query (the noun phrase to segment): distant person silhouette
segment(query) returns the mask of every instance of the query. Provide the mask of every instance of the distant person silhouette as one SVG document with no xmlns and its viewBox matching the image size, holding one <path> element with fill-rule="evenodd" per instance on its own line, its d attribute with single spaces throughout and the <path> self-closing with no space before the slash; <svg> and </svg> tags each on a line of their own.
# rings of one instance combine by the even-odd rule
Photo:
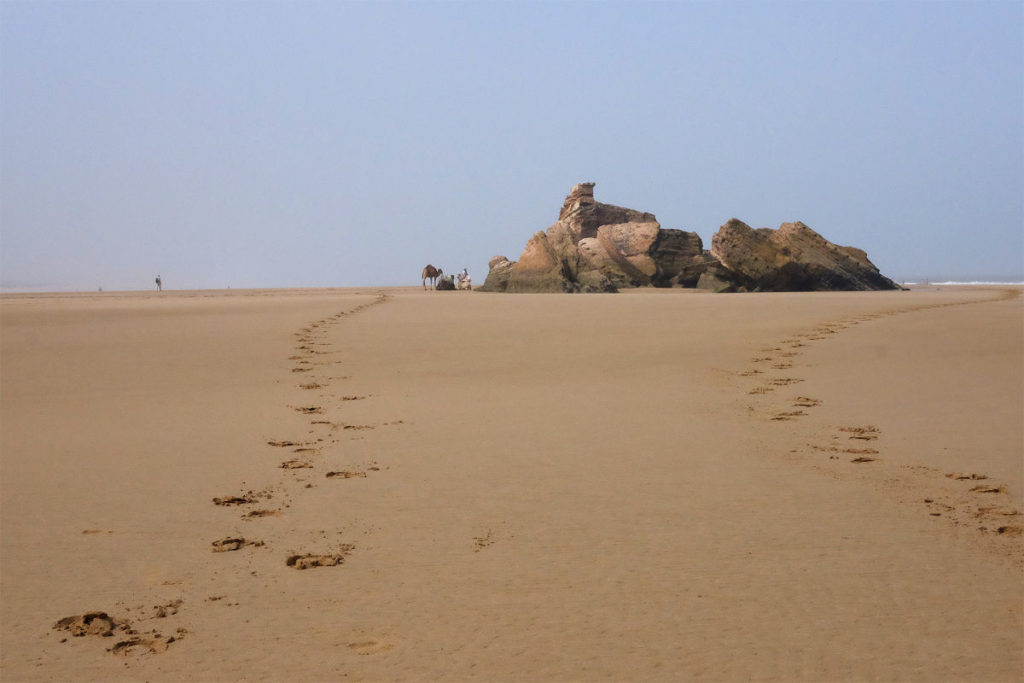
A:
<svg viewBox="0 0 1024 683">
<path fill-rule="evenodd" d="M 155 278 L 155 282 L 158 289 L 158 291 L 162 291 L 162 281 L 160 275 L 159 275 Z"/>
</svg>

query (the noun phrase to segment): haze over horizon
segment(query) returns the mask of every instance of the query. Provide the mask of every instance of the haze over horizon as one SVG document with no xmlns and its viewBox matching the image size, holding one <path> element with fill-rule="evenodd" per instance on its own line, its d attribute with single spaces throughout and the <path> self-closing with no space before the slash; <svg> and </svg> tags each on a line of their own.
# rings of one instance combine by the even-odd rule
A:
<svg viewBox="0 0 1024 683">
<path fill-rule="evenodd" d="M 427 262 L 453 272 L 465 268 L 482 284 L 492 255 L 517 258 L 530 235 L 554 222 L 566 193 L 577 182 L 596 181 L 596 200 L 654 213 L 663 227 L 696 231 L 709 249 L 712 234 L 732 216 L 759 228 L 799 219 L 834 243 L 861 248 L 893 280 L 1024 281 L 1024 6 L 1019 2 L 528 3 L 354 2 L 0 2 L 0 286 L 9 289 L 150 289 L 158 273 L 168 289 L 416 285 Z"/>
</svg>

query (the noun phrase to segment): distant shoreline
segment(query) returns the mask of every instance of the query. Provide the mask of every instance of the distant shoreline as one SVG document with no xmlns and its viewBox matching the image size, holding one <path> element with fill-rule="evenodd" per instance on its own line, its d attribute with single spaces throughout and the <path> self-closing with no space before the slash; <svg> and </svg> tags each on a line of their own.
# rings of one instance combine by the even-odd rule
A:
<svg viewBox="0 0 1024 683">
<path fill-rule="evenodd" d="M 900 283 L 905 286 L 1024 286 L 1024 281 L 933 281 L 925 280 L 923 281 L 907 281 Z"/>
<path fill-rule="evenodd" d="M 148 296 L 156 298 L 214 296 L 326 295 L 337 294 L 371 294 L 382 291 L 393 291 L 413 289 L 420 289 L 419 285 L 407 286 L 375 286 L 321 287 L 243 288 L 205 289 L 166 289 L 161 292 L 154 290 L 105 290 L 101 291 L 89 290 L 0 290 L 0 299 L 75 297 L 73 298 L 98 297 Z"/>
<path fill-rule="evenodd" d="M 242 288 L 167 289 L 161 292 L 149 289 L 143 290 L 118 289 L 96 290 L 9 288 L 0 288 L 0 299 L 14 299 L 28 297 L 38 297 L 55 298 L 60 297 L 113 296 L 204 296 L 215 295 L 220 296 L 291 295 L 371 293 L 382 291 L 393 291 L 422 289 L 419 285 L 374 285 L 323 287 L 288 287 Z M 1024 287 L 1024 281 L 903 281 L 898 284 L 907 288 L 944 287 Z M 667 289 L 683 291 L 690 291 L 679 287 Z M 794 293 L 824 293 L 822 292 L 790 292 Z"/>
</svg>

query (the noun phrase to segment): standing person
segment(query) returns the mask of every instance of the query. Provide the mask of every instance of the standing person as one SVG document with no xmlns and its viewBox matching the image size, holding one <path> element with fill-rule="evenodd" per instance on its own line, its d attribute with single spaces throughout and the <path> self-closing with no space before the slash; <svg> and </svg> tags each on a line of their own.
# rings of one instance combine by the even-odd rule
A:
<svg viewBox="0 0 1024 683">
<path fill-rule="evenodd" d="M 161 276 L 158 274 L 155 279 L 155 282 L 158 289 L 158 291 L 162 291 L 162 283 Z"/>
</svg>

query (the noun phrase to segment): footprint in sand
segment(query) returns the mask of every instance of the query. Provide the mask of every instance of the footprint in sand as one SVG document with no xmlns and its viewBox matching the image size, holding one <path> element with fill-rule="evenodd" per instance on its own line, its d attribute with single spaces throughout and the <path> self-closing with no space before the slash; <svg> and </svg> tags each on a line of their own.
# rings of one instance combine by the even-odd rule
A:
<svg viewBox="0 0 1024 683">
<path fill-rule="evenodd" d="M 245 519 L 252 519 L 266 517 L 279 516 L 283 513 L 281 509 L 260 509 L 247 512 L 243 517 Z"/>
<path fill-rule="evenodd" d="M 876 427 L 870 425 L 861 427 L 852 426 L 840 427 L 839 431 L 849 434 L 848 438 L 868 441 L 877 439 L 881 431 Z"/>
<path fill-rule="evenodd" d="M 153 607 L 154 611 L 153 618 L 165 618 L 170 615 L 174 615 L 178 613 L 178 610 L 184 602 L 182 599 L 176 599 L 162 605 L 156 605 Z"/>
<path fill-rule="evenodd" d="M 116 618 L 103 611 L 95 611 L 61 619 L 52 626 L 54 630 L 67 632 L 73 637 L 93 636 L 108 637 L 120 635 L 128 636 L 107 650 L 113 654 L 128 655 L 136 649 L 144 649 L 147 653 L 157 654 L 166 651 L 170 644 L 181 639 L 189 631 L 180 627 L 173 636 L 164 636 L 154 629 L 147 634 L 139 635 L 128 620 Z M 166 605 L 157 607 L 165 609 L 173 608 L 172 615 L 183 601 L 177 600 Z"/>
<path fill-rule="evenodd" d="M 794 399 L 792 405 L 796 407 L 815 407 L 821 405 L 821 401 L 817 399 L 799 396 Z"/>
<path fill-rule="evenodd" d="M 988 505 L 986 506 L 979 506 L 975 514 L 976 517 L 989 516 L 1020 516 L 1021 512 L 1013 507 L 1006 505 Z"/>
<path fill-rule="evenodd" d="M 766 381 L 766 383 L 753 387 L 747 394 L 765 394 L 774 391 L 776 387 L 786 386 L 804 381 L 804 380 L 797 378 L 781 377 L 783 378 L 771 378 Z"/>
<path fill-rule="evenodd" d="M 979 485 L 971 488 L 969 491 L 973 493 L 992 494 L 1000 494 L 1005 493 L 1005 488 L 1002 486 Z"/>
<path fill-rule="evenodd" d="M 495 539 L 493 531 L 489 529 L 485 534 L 474 538 L 474 552 L 479 552 L 489 547 L 495 543 Z"/>
<path fill-rule="evenodd" d="M 978 522 L 977 530 L 983 533 L 990 533 L 1007 538 L 1020 536 L 1024 531 L 1024 526 L 1016 522 L 1021 518 L 1021 511 L 1008 504 L 977 505 L 977 508 L 959 496 L 951 504 L 937 501 L 932 498 L 925 498 L 924 502 L 929 506 L 929 515 L 937 517 L 945 517 L 957 525 L 962 525 L 972 518 Z M 1006 493 L 1005 486 L 980 484 L 970 488 L 968 492 L 986 495 L 992 494 L 999 496 Z M 973 473 L 946 473 L 945 478 L 968 482 L 988 479 L 988 475 Z"/>
<path fill-rule="evenodd" d="M 265 543 L 261 540 L 251 540 L 241 537 L 228 537 L 211 542 L 213 552 L 227 552 L 236 551 L 248 546 L 255 547 L 263 547 Z"/>
<path fill-rule="evenodd" d="M 69 616 L 59 620 L 51 627 L 55 630 L 68 631 L 72 637 L 81 637 L 89 635 L 95 635 L 105 637 L 113 636 L 116 631 L 131 632 L 130 621 L 113 617 L 103 611 L 94 611 L 79 615 Z"/>
<path fill-rule="evenodd" d="M 268 487 L 259 491 L 250 490 L 246 492 L 241 496 L 232 496 L 216 497 L 212 499 L 214 504 L 220 506 L 225 506 L 246 505 L 255 503 L 261 500 L 268 500 L 273 498 L 273 493 Z"/>
<path fill-rule="evenodd" d="M 997 534 L 1008 537 L 1013 537 L 1021 535 L 1023 528 L 1020 524 L 1009 524 L 1007 518 L 1014 518 L 1014 521 L 1019 520 L 1022 512 L 1008 505 L 992 505 L 990 506 L 979 506 L 973 514 L 976 519 L 983 522 L 987 521 L 1000 522 L 1004 522 L 993 529 Z M 980 526 L 978 530 L 985 531 L 989 531 L 988 526 Z"/>
<path fill-rule="evenodd" d="M 296 459 L 291 459 L 278 464 L 279 469 L 298 469 L 313 468 L 313 464 L 307 461 Z"/>
<path fill-rule="evenodd" d="M 366 472 L 358 471 L 343 470 L 341 471 L 330 471 L 325 474 L 326 478 L 337 478 L 341 479 L 360 478 L 366 478 L 367 476 Z"/>
<path fill-rule="evenodd" d="M 285 470 L 304 470 L 312 468 L 313 464 L 304 460 L 292 459 L 294 460 L 287 460 L 280 465 L 278 465 L 279 468 Z"/>
<path fill-rule="evenodd" d="M 303 570 L 316 567 L 321 567 L 338 566 L 344 563 L 347 555 L 356 547 L 347 543 L 339 547 L 339 552 L 331 554 L 297 554 L 289 556 L 286 561 L 286 565 L 294 568 L 298 570 Z"/>
<path fill-rule="evenodd" d="M 158 654 L 166 651 L 171 644 L 182 638 L 187 631 L 179 628 L 176 636 L 164 636 L 157 632 L 152 632 L 149 637 L 133 636 L 125 640 L 120 641 L 107 650 L 116 655 L 126 656 L 137 649 L 153 654 Z"/>
<path fill-rule="evenodd" d="M 253 503 L 257 500 L 254 496 L 248 495 L 242 496 L 229 496 L 212 499 L 214 504 L 220 506 L 225 506 L 244 505 Z"/>
<path fill-rule="evenodd" d="M 805 412 L 801 410 L 796 410 L 798 411 L 781 412 L 770 418 L 774 421 L 787 421 L 795 419 L 799 417 L 806 416 Z"/>
</svg>

